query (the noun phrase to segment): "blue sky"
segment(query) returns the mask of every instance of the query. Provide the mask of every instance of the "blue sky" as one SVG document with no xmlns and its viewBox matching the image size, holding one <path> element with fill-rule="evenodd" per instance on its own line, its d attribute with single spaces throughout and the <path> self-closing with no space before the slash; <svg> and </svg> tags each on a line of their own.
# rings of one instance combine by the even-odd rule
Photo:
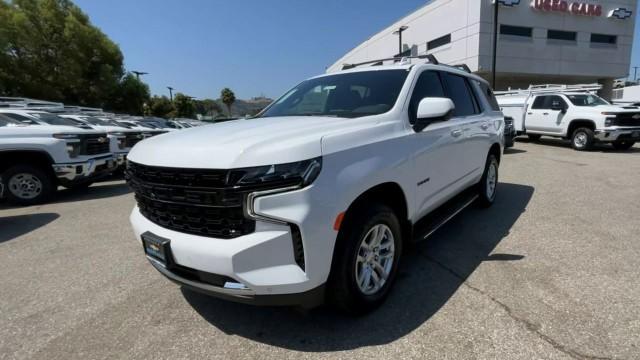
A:
<svg viewBox="0 0 640 360">
<path fill-rule="evenodd" d="M 168 94 L 167 85 L 179 91 L 198 98 L 217 98 L 222 87 L 230 87 L 239 99 L 262 95 L 276 97 L 301 80 L 320 73 L 345 53 L 389 24 L 425 4 L 426 0 L 403 0 L 399 1 L 379 0 L 277 0 L 267 1 L 245 0 L 108 0 L 76 0 L 76 2 L 98 27 L 119 45 L 125 57 L 125 64 L 128 70 L 139 70 L 149 72 L 143 79 L 150 85 L 152 94 Z M 637 26 L 631 66 L 640 63 L 639 35 Z"/>
</svg>

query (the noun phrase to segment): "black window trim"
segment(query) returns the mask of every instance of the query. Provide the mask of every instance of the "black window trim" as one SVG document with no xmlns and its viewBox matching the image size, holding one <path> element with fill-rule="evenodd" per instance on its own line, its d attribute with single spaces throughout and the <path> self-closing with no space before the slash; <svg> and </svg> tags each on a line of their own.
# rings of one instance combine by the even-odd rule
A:
<svg viewBox="0 0 640 360">
<path fill-rule="evenodd" d="M 446 96 L 445 82 L 443 81 L 441 73 L 443 71 L 432 69 L 426 69 L 421 72 L 415 76 L 415 79 L 412 85 L 410 93 L 407 98 L 405 108 L 406 106 L 405 113 L 407 114 L 407 118 L 410 125 L 413 125 L 412 120 L 411 113 L 411 102 L 418 83 L 422 74 L 428 72 L 432 72 L 436 74 L 441 85 L 443 91 Z"/>
</svg>

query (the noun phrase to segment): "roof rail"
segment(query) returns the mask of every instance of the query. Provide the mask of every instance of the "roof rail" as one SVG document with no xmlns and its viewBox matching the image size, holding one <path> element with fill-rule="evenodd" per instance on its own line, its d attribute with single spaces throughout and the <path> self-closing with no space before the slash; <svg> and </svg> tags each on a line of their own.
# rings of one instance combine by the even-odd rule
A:
<svg viewBox="0 0 640 360">
<path fill-rule="evenodd" d="M 382 65 L 386 61 L 402 62 L 411 59 L 427 59 L 429 63 L 436 65 L 440 64 L 439 63 L 435 56 L 431 54 L 424 55 L 411 56 L 399 57 L 393 57 L 381 59 L 377 59 L 353 64 L 343 64 L 342 70 L 346 70 L 358 67 L 363 65 L 374 64 L 371 66 L 375 66 Z"/>
<path fill-rule="evenodd" d="M 528 89 L 511 89 L 503 91 L 496 91 L 493 93 L 497 96 L 527 96 L 532 94 L 545 93 L 572 92 L 582 92 L 589 93 L 601 90 L 603 86 L 597 83 L 592 84 L 580 84 L 572 85 L 548 84 L 530 85 Z"/>
<path fill-rule="evenodd" d="M 468 73 L 472 73 L 471 69 L 469 68 L 467 64 L 455 64 L 450 66 L 464 71 Z"/>
</svg>

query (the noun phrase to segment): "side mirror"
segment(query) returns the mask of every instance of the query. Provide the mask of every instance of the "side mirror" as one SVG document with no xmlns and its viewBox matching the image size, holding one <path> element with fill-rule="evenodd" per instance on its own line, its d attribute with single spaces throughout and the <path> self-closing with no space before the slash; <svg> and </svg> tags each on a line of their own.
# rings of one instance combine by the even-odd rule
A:
<svg viewBox="0 0 640 360">
<path fill-rule="evenodd" d="M 413 126 L 414 131 L 419 132 L 432 123 L 436 122 L 449 120 L 455 108 L 454 104 L 449 98 L 428 97 L 422 99 L 419 104 L 416 115 L 416 120 Z"/>
</svg>

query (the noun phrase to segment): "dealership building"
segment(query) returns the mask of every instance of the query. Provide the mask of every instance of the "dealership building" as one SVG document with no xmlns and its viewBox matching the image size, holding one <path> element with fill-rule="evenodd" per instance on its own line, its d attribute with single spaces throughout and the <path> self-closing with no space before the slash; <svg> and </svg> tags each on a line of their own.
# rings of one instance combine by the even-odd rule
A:
<svg viewBox="0 0 640 360">
<path fill-rule="evenodd" d="M 496 89 L 524 88 L 531 84 L 551 83 L 560 84 L 570 84 L 600 82 L 603 86 L 602 96 L 610 98 L 614 79 L 626 77 L 629 72 L 635 22 L 636 0 L 586 0 L 576 1 L 554 0 L 498 0 L 498 34 L 496 60 Z M 397 56 L 432 54 L 443 64 L 467 64 L 473 72 L 491 81 L 493 59 L 494 15 L 493 0 L 433 0 L 417 10 L 392 24 L 353 49 L 328 68 L 327 73 L 341 70 L 344 65 Z"/>
</svg>

